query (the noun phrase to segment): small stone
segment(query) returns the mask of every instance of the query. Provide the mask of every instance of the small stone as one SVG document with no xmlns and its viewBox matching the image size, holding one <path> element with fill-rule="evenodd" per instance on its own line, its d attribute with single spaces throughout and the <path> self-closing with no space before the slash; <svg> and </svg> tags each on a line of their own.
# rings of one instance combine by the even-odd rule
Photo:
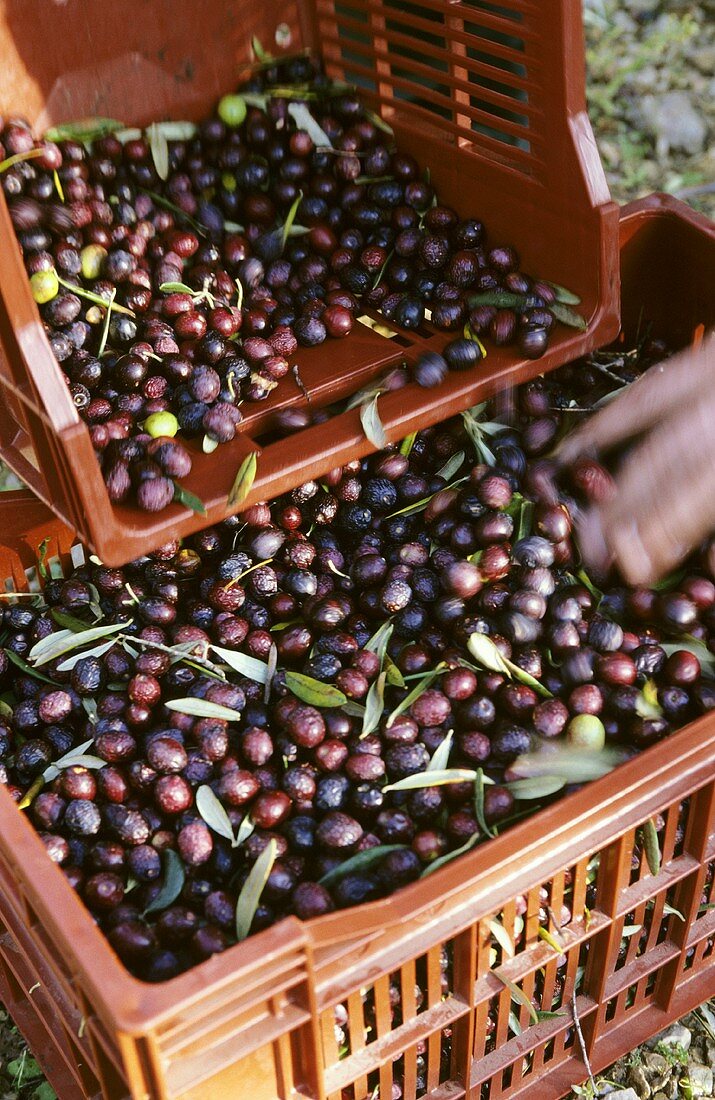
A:
<svg viewBox="0 0 715 1100">
<path fill-rule="evenodd" d="M 652 1090 L 641 1064 L 636 1063 L 631 1066 L 628 1073 L 628 1084 L 634 1088 L 640 1100 L 650 1100 L 652 1094 Z"/>
<path fill-rule="evenodd" d="M 712 1069 L 708 1067 L 694 1064 L 688 1066 L 687 1074 L 690 1084 L 691 1092 L 693 1097 L 711 1097 L 713 1093 L 714 1078 Z"/>
<path fill-rule="evenodd" d="M 655 138 L 657 155 L 661 158 L 665 158 L 671 150 L 680 150 L 691 155 L 701 152 L 705 145 L 707 134 L 707 127 L 701 115 L 695 108 L 688 94 L 683 91 L 670 91 L 660 95 L 646 95 L 642 97 L 638 111 L 644 128 Z"/>
<path fill-rule="evenodd" d="M 660 1054 L 656 1053 L 646 1053 L 643 1058 L 643 1067 L 644 1071 L 652 1090 L 662 1089 L 667 1083 L 672 1075 L 672 1067 L 668 1060 Z"/>
<path fill-rule="evenodd" d="M 608 1094 L 610 1100 L 639 1100 L 638 1094 L 636 1092 L 633 1088 L 629 1088 L 621 1090 L 615 1091 Z"/>
<path fill-rule="evenodd" d="M 681 1046 L 685 1051 L 689 1050 L 692 1040 L 692 1035 L 689 1029 L 685 1027 L 682 1023 L 676 1022 L 664 1030 L 647 1041 L 645 1045 L 650 1049 L 655 1049 L 659 1043 L 669 1046 Z"/>
</svg>

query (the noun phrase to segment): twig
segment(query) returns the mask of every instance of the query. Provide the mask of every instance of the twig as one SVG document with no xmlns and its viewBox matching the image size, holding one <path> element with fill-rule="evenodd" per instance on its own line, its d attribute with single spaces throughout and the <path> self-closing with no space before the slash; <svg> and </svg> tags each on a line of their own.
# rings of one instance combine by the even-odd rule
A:
<svg viewBox="0 0 715 1100">
<path fill-rule="evenodd" d="M 309 405 L 311 404 L 311 400 L 310 395 L 301 378 L 298 365 L 294 364 L 292 368 L 292 373 L 297 386 Z"/>
<path fill-rule="evenodd" d="M 595 1095 L 597 1088 L 589 1058 L 578 1014 L 576 993 L 575 988 L 572 992 L 572 1010 L 573 1018 L 582 1054 L 583 1060 L 588 1072 L 588 1078 Z"/>
</svg>

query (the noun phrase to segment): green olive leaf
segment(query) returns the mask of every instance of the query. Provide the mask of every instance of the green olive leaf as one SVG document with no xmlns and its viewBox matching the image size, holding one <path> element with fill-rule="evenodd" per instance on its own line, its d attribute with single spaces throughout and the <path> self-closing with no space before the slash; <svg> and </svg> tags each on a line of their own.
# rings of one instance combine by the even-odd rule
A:
<svg viewBox="0 0 715 1100">
<path fill-rule="evenodd" d="M 34 148 L 29 150 L 12 155 L 0 161 L 0 175 L 16 164 L 35 158 L 44 154 L 44 148 Z"/>
<path fill-rule="evenodd" d="M 148 128 L 147 133 L 151 154 L 155 170 L 161 180 L 167 180 L 169 172 L 169 155 L 168 142 L 164 132 L 159 127 L 157 123 L 152 123 Z"/>
<path fill-rule="evenodd" d="M 164 706 L 168 709 L 194 717 L 219 719 L 227 721 L 239 721 L 242 717 L 241 712 L 207 700 L 191 697 L 165 701 Z"/>
<path fill-rule="evenodd" d="M 424 878 L 440 869 L 447 864 L 460 857 L 475 847 L 480 839 L 479 831 L 475 831 L 475 833 L 460 847 L 437 858 L 427 865 L 420 877 Z"/>
<path fill-rule="evenodd" d="M 369 689 L 366 700 L 360 737 L 363 738 L 375 732 L 379 727 L 385 705 L 384 694 L 387 675 L 387 670 L 380 673 Z"/>
<path fill-rule="evenodd" d="M 66 141 L 76 141 L 82 143 L 90 143 L 102 137 L 124 128 L 124 124 L 114 119 L 103 117 L 82 119 L 57 125 L 46 130 L 43 136 L 45 140 L 55 143 Z"/>
<path fill-rule="evenodd" d="M 465 460 L 466 456 L 464 451 L 459 451 L 448 459 L 446 463 L 433 476 L 443 478 L 446 482 L 450 482 L 462 466 Z"/>
<path fill-rule="evenodd" d="M 159 288 L 160 291 L 168 294 L 171 293 L 178 293 L 187 294 L 193 297 L 197 292 L 186 284 L 181 282 L 173 282 L 169 281 L 161 284 Z"/>
<path fill-rule="evenodd" d="M 399 451 L 403 456 L 408 457 L 414 445 L 415 440 L 417 437 L 418 432 L 412 432 L 403 439 L 400 444 Z"/>
<path fill-rule="evenodd" d="M 390 714 L 387 720 L 386 727 L 389 730 L 399 716 L 411 707 L 411 706 L 431 685 L 444 670 L 446 666 L 443 661 L 435 669 L 425 673 L 415 686 Z"/>
<path fill-rule="evenodd" d="M 59 687 L 57 683 L 40 673 L 17 654 L 11 650 L 6 648 L 4 651 L 11 662 L 25 674 L 54 687 Z"/>
<path fill-rule="evenodd" d="M 365 404 L 360 407 L 360 419 L 364 434 L 371 444 L 378 449 L 383 449 L 387 444 L 387 439 L 378 409 L 378 394 L 371 401 Z"/>
<path fill-rule="evenodd" d="M 195 797 L 196 808 L 204 822 L 208 825 L 210 829 L 231 843 L 232 847 L 236 847 L 234 830 L 227 812 L 225 808 L 208 784 L 204 784 L 198 787 Z"/>
<path fill-rule="evenodd" d="M 248 497 L 256 477 L 258 457 L 256 450 L 252 452 L 241 462 L 228 497 L 228 505 L 232 507 L 241 504 Z"/>
<path fill-rule="evenodd" d="M 579 305 L 581 302 L 581 298 L 570 290 L 550 281 L 549 285 L 555 293 L 557 301 L 567 305 Z"/>
<path fill-rule="evenodd" d="M 566 785 L 566 781 L 563 777 L 554 775 L 544 775 L 544 776 L 514 780 L 505 784 L 516 800 L 528 800 L 545 798 L 559 791 Z"/>
<path fill-rule="evenodd" d="M 392 791 L 412 790 L 449 785 L 454 783 L 469 782 L 474 782 L 477 774 L 475 770 L 460 768 L 453 768 L 439 771 L 427 771 L 407 776 L 393 783 L 383 787 L 383 794 Z M 484 782 L 492 782 L 485 777 Z"/>
<path fill-rule="evenodd" d="M 647 819 L 641 827 L 641 831 L 644 851 L 650 872 L 654 877 L 659 874 L 661 866 L 661 855 L 660 846 L 657 829 L 655 823 L 652 819 Z"/>
<path fill-rule="evenodd" d="M 427 766 L 427 773 L 441 772 L 446 771 L 454 737 L 454 731 L 450 730 L 442 741 L 435 750 Z"/>
<path fill-rule="evenodd" d="M 335 707 L 342 706 L 347 702 L 347 698 L 343 692 L 331 685 L 318 680 L 304 674 L 288 670 L 285 674 L 285 681 L 288 688 L 297 698 L 309 705 L 320 707 Z"/>
<path fill-rule="evenodd" d="M 636 712 L 639 717 L 646 719 L 658 718 L 662 716 L 663 712 L 658 700 L 658 690 L 657 686 L 653 680 L 650 679 L 645 682 L 638 695 L 635 706 Z"/>
<path fill-rule="evenodd" d="M 318 148 L 333 148 L 332 142 L 326 132 L 322 129 L 305 104 L 301 103 L 289 103 L 287 110 L 294 121 L 298 130 L 302 130 L 308 133 L 314 145 Z"/>
<path fill-rule="evenodd" d="M 564 955 L 565 952 L 563 947 L 552 933 L 547 928 L 539 926 L 538 935 L 540 939 L 547 943 L 560 955 Z"/>
<path fill-rule="evenodd" d="M 498 966 L 491 971 L 503 984 L 510 992 L 513 1000 L 527 1009 L 529 1013 L 531 1020 L 534 1024 L 539 1023 L 539 1018 L 537 1012 L 530 999 L 519 986 L 506 976 Z"/>
<path fill-rule="evenodd" d="M 484 807 L 485 803 L 484 790 L 485 784 L 492 782 L 484 774 L 482 768 L 478 768 L 475 773 L 474 788 L 474 799 L 475 817 L 482 832 L 488 837 L 493 838 L 496 834 L 486 821 Z"/>
<path fill-rule="evenodd" d="M 549 311 L 553 314 L 556 319 L 566 326 L 574 328 L 580 331 L 586 331 L 588 327 L 586 320 L 579 314 L 574 311 L 568 306 L 557 300 L 548 306 Z"/>
<path fill-rule="evenodd" d="M 270 874 L 277 855 L 277 841 L 272 837 L 268 844 L 261 853 L 253 865 L 238 897 L 235 917 L 236 937 L 239 942 L 245 940 L 249 934 L 260 899 L 262 893 Z"/>
<path fill-rule="evenodd" d="M 303 192 L 299 191 L 287 214 L 282 230 L 281 239 L 281 251 L 284 250 L 299 208 L 303 198 Z"/>
<path fill-rule="evenodd" d="M 600 778 L 607 774 L 625 759 L 624 753 L 610 747 L 597 752 L 592 752 L 563 745 L 548 746 L 551 751 L 527 753 L 518 756 L 511 764 L 509 770 L 515 779 L 554 777 L 562 778 L 569 784 L 589 782 Z"/>
<path fill-rule="evenodd" d="M 196 124 L 189 121 L 168 120 L 153 124 L 158 132 L 168 141 L 184 142 L 189 141 L 197 134 L 198 128 Z"/>
<path fill-rule="evenodd" d="M 185 882 L 185 872 L 183 863 L 177 852 L 167 847 L 163 854 L 163 876 L 161 888 L 144 910 L 143 916 L 166 909 L 174 903 L 181 893 Z"/>
<path fill-rule="evenodd" d="M 486 921 L 486 926 L 496 941 L 502 949 L 503 954 L 509 958 L 513 958 L 515 954 L 515 948 L 512 940 L 502 923 L 495 918 Z"/>
<path fill-rule="evenodd" d="M 203 516 L 207 514 L 205 505 L 198 497 L 181 486 L 178 482 L 174 482 L 174 501 L 182 505 L 191 511 Z"/>
<path fill-rule="evenodd" d="M 320 884 L 327 887 L 334 884 L 346 875 L 368 870 L 380 862 L 391 852 L 407 850 L 407 845 L 380 845 L 357 853 L 329 871 L 319 880 Z"/>
<path fill-rule="evenodd" d="M 264 703 L 267 705 L 270 699 L 272 683 L 276 672 L 278 663 L 278 650 L 276 644 L 272 642 L 269 650 L 268 659 L 266 665 L 266 675 L 264 687 Z"/>
<path fill-rule="evenodd" d="M 35 644 L 28 654 L 30 660 L 35 667 L 44 665 L 76 649 L 83 648 L 94 642 L 123 630 L 130 625 L 129 620 L 109 625 L 92 627 L 76 633 L 69 630 L 62 630 L 48 636 Z"/>
</svg>

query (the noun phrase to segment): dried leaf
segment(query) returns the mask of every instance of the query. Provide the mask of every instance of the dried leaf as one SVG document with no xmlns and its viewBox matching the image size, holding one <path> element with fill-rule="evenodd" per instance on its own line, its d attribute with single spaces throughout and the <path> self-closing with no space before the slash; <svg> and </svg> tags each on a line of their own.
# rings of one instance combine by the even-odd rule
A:
<svg viewBox="0 0 715 1100">
<path fill-rule="evenodd" d="M 319 880 L 321 885 L 327 886 L 333 885 L 347 874 L 366 871 L 370 869 L 392 852 L 406 850 L 407 845 L 380 845 L 357 853 L 329 871 Z"/>
<path fill-rule="evenodd" d="M 249 934 L 262 892 L 269 877 L 277 854 L 277 841 L 272 837 L 268 844 L 261 853 L 255 862 L 242 888 L 237 901 L 236 910 L 236 937 L 239 942 L 243 941 Z"/>
<path fill-rule="evenodd" d="M 660 846 L 657 829 L 655 823 L 652 819 L 648 819 L 643 824 L 641 829 L 644 851 L 650 872 L 654 876 L 659 874 L 661 867 L 661 855 Z"/>
<path fill-rule="evenodd" d="M 166 848 L 163 854 L 163 876 L 161 889 L 149 903 L 144 911 L 143 916 L 166 909 L 174 903 L 181 893 L 185 880 L 185 872 L 183 863 L 177 852 L 172 849 Z"/>
<path fill-rule="evenodd" d="M 473 782 L 476 776 L 476 772 L 470 769 L 454 768 L 440 771 L 426 771 L 405 777 L 382 788 L 384 793 L 392 791 L 411 790 L 441 786 L 463 782 Z"/>
<path fill-rule="evenodd" d="M 228 505 L 231 507 L 242 504 L 250 492 L 256 477 L 258 456 L 256 451 L 252 451 L 242 462 L 240 466 L 228 497 Z"/>
<path fill-rule="evenodd" d="M 188 509 L 200 515 L 204 516 L 207 514 L 205 505 L 198 497 L 181 486 L 178 482 L 174 482 L 174 501 L 181 504 Z"/>
<path fill-rule="evenodd" d="M 295 122 L 297 129 L 307 132 L 316 147 L 321 148 L 333 148 L 331 140 L 315 119 L 306 105 L 301 103 L 289 103 L 287 110 Z"/>
<path fill-rule="evenodd" d="M 505 785 L 517 800 L 528 800 L 545 798 L 561 790 L 566 784 L 566 780 L 562 776 L 546 775 L 539 777 L 513 780 Z"/>
<path fill-rule="evenodd" d="M 365 436 L 370 442 L 374 446 L 378 449 L 383 449 L 387 444 L 387 439 L 378 409 L 378 394 L 370 402 L 361 406 L 360 411 L 360 419 Z"/>
<path fill-rule="evenodd" d="M 37 667 L 48 663 L 73 650 L 86 647 L 93 642 L 125 629 L 129 624 L 128 620 L 120 623 L 94 627 L 75 633 L 69 630 L 57 632 L 35 644 L 28 655 L 33 664 Z"/>
<path fill-rule="evenodd" d="M 161 180 L 167 180 L 169 172 L 169 154 L 168 143 L 165 134 L 161 131 L 156 123 L 152 123 L 148 128 L 147 133 L 150 149 L 155 170 Z"/>
<path fill-rule="evenodd" d="M 239 721 L 242 713 L 222 705 L 213 703 L 208 700 L 191 697 L 184 698 L 165 701 L 164 705 L 169 709 L 195 717 L 220 719 L 227 721 Z"/>
<path fill-rule="evenodd" d="M 548 306 L 549 311 L 553 314 L 556 319 L 567 326 L 574 328 L 580 331 L 586 331 L 588 327 L 587 323 L 583 317 L 561 302 L 555 301 Z"/>
<path fill-rule="evenodd" d="M 496 919 L 492 919 L 485 922 L 487 927 L 501 948 L 505 956 L 512 959 L 515 955 L 515 948 L 511 938 L 501 922 Z"/>
<path fill-rule="evenodd" d="M 387 671 L 382 671 L 370 687 L 367 695 L 360 738 L 368 736 L 378 729 L 380 724 L 385 705 L 384 694 L 387 675 Z"/>
<path fill-rule="evenodd" d="M 427 772 L 441 772 L 447 769 L 449 757 L 452 747 L 454 736 L 454 731 L 450 730 L 442 741 L 435 750 L 427 766 Z"/>
<path fill-rule="evenodd" d="M 232 847 L 236 846 L 236 839 L 230 819 L 226 810 L 209 785 L 205 784 L 197 789 L 195 797 L 196 808 L 204 821 L 215 833 L 231 842 Z"/>
<path fill-rule="evenodd" d="M 331 685 L 318 680 L 304 674 L 288 670 L 285 674 L 285 683 L 289 690 L 297 697 L 309 705 L 320 707 L 335 707 L 342 706 L 347 702 L 347 698 L 343 692 Z"/>
<path fill-rule="evenodd" d="M 235 671 L 251 680 L 266 685 L 268 678 L 268 664 L 258 659 L 237 651 L 214 645 L 208 647 L 227 665 Z"/>
</svg>

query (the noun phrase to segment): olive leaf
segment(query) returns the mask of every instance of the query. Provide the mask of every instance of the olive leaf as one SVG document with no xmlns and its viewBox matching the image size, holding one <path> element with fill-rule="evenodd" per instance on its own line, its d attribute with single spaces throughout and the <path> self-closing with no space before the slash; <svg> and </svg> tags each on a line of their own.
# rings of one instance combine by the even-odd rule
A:
<svg viewBox="0 0 715 1100">
<path fill-rule="evenodd" d="M 394 130 L 378 113 L 372 110 L 365 108 L 364 111 L 365 116 L 373 123 L 373 125 L 388 135 L 394 135 Z"/>
<path fill-rule="evenodd" d="M 157 174 L 161 180 L 167 180 L 169 172 L 169 155 L 168 142 L 164 132 L 160 130 L 157 123 L 152 123 L 147 130 L 147 136 L 149 143 L 153 164 Z"/>
<path fill-rule="evenodd" d="M 232 847 L 237 847 L 237 841 L 231 821 L 225 808 L 208 784 L 203 784 L 197 789 L 195 797 L 196 808 L 204 822 L 217 834 L 230 842 Z"/>
<path fill-rule="evenodd" d="M 319 880 L 320 884 L 327 887 L 333 885 L 346 875 L 369 870 L 392 852 L 407 850 L 407 845 L 380 845 L 357 853 L 329 871 Z"/>
<path fill-rule="evenodd" d="M 309 705 L 320 707 L 336 707 L 344 705 L 347 701 L 345 694 L 335 687 L 307 675 L 289 670 L 285 674 L 285 683 L 289 690 L 299 699 Z"/>
<path fill-rule="evenodd" d="M 540 926 L 538 929 L 538 937 L 547 943 L 560 955 L 564 955 L 565 952 L 563 947 L 556 938 L 547 928 Z"/>
<path fill-rule="evenodd" d="M 44 154 L 45 150 L 42 148 L 35 148 L 12 155 L 0 161 L 0 175 L 16 164 L 35 158 Z"/>
<path fill-rule="evenodd" d="M 438 870 L 447 864 L 460 857 L 475 847 L 480 839 L 480 835 L 478 831 L 474 831 L 476 832 L 460 847 L 437 858 L 430 863 L 428 865 L 419 877 L 424 878 Z"/>
<path fill-rule="evenodd" d="M 401 442 L 399 448 L 399 453 L 406 457 L 410 454 L 417 436 L 418 432 L 412 432 L 405 437 Z"/>
<path fill-rule="evenodd" d="M 272 642 L 269 650 L 268 659 L 266 665 L 266 678 L 264 688 L 264 703 L 268 704 L 270 698 L 272 683 L 277 669 L 278 659 L 278 650 L 276 644 Z"/>
<path fill-rule="evenodd" d="M 257 36 L 253 35 L 251 39 L 251 48 L 256 60 L 262 64 L 273 64 L 273 56 L 265 50 Z"/>
<path fill-rule="evenodd" d="M 436 668 L 424 674 L 415 686 L 401 702 L 394 709 L 389 716 L 385 727 L 389 730 L 399 716 L 411 707 L 411 706 L 431 685 L 439 675 L 443 672 L 446 667 L 445 662 L 440 662 Z"/>
<path fill-rule="evenodd" d="M 203 516 L 207 514 L 205 505 L 198 497 L 181 486 L 178 482 L 174 482 L 174 493 L 173 500 L 182 505 L 191 511 Z"/>
<path fill-rule="evenodd" d="M 106 767 L 106 761 L 98 757 L 86 754 L 86 750 L 93 744 L 93 739 L 91 738 L 82 744 L 73 748 L 45 768 L 43 772 L 35 779 L 19 804 L 19 808 L 24 809 L 31 805 L 35 797 L 46 784 L 54 781 L 65 769 L 76 766 L 94 770 Z"/>
<path fill-rule="evenodd" d="M 454 736 L 454 731 L 450 730 L 442 741 L 435 750 L 427 766 L 427 773 L 431 772 L 444 771 L 447 767 L 450 753 L 452 748 Z"/>
<path fill-rule="evenodd" d="M 492 671 L 500 673 L 510 679 L 516 679 L 528 686 L 545 698 L 553 697 L 551 692 L 536 679 L 509 659 L 503 656 L 496 645 L 488 635 L 476 632 L 470 635 L 467 645 L 470 652 L 478 664 Z"/>
<path fill-rule="evenodd" d="M 426 771 L 407 776 L 383 787 L 383 794 L 392 791 L 412 790 L 449 785 L 454 783 L 473 782 L 477 774 L 473 769 L 455 768 L 438 771 Z M 484 782 L 493 782 L 485 777 Z"/>
<path fill-rule="evenodd" d="M 154 124 L 158 132 L 168 141 L 184 142 L 189 141 L 196 136 L 198 129 L 197 125 L 193 122 L 182 120 L 168 120 L 160 122 Z"/>
<path fill-rule="evenodd" d="M 116 644 L 114 640 L 110 639 L 109 641 L 105 642 L 98 646 L 72 655 L 57 666 L 59 672 L 71 671 L 79 661 L 91 657 L 100 657 Z"/>
<path fill-rule="evenodd" d="M 40 673 L 30 665 L 21 657 L 6 647 L 4 651 L 10 661 L 24 673 L 42 682 L 55 687 L 59 686 L 52 680 Z"/>
<path fill-rule="evenodd" d="M 174 282 L 171 281 L 160 284 L 159 291 L 166 293 L 178 293 L 187 294 L 193 297 L 196 293 L 195 289 L 182 282 Z"/>
<path fill-rule="evenodd" d="M 365 645 L 365 649 L 376 654 L 382 667 L 385 658 L 386 652 L 393 630 L 393 624 L 387 619 L 378 629 Z"/>
<path fill-rule="evenodd" d="M 663 712 L 658 700 L 658 691 L 657 686 L 653 680 L 649 679 L 644 684 L 638 695 L 635 705 L 635 710 L 639 717 L 646 719 L 658 718 L 662 716 Z"/>
<path fill-rule="evenodd" d="M 520 502 L 519 509 L 518 507 L 515 541 L 518 541 L 530 535 L 532 531 L 535 509 L 535 503 L 525 498 Z"/>
<path fill-rule="evenodd" d="M 586 320 L 579 314 L 574 311 L 568 306 L 557 300 L 548 306 L 549 311 L 553 314 L 556 319 L 566 326 L 574 328 L 580 331 L 586 331 L 588 327 Z"/>
<path fill-rule="evenodd" d="M 579 305 L 581 302 L 581 298 L 570 290 L 550 281 L 549 285 L 555 293 L 556 301 L 569 305 Z"/>
<path fill-rule="evenodd" d="M 252 451 L 242 462 L 238 470 L 228 497 L 228 506 L 240 505 L 246 499 L 250 492 L 256 477 L 258 456 L 256 451 Z"/>
<path fill-rule="evenodd" d="M 364 738 L 378 729 L 385 705 L 384 694 L 387 675 L 387 671 L 382 671 L 371 685 L 367 695 L 360 738 Z"/>
<path fill-rule="evenodd" d="M 331 140 L 315 119 L 306 105 L 302 103 L 289 103 L 287 109 L 294 121 L 298 130 L 302 130 L 308 133 L 314 145 L 319 148 L 333 148 Z"/>
<path fill-rule="evenodd" d="M 468 301 L 470 308 L 472 308 L 483 305 L 492 306 L 502 309 L 520 309 L 526 306 L 528 301 L 528 295 L 501 290 L 491 290 L 473 294 L 469 296 Z"/>
<path fill-rule="evenodd" d="M 225 706 L 211 702 L 208 700 L 192 697 L 164 701 L 167 709 L 199 718 L 213 718 L 228 721 L 239 721 L 241 717 L 241 712 Z"/>
<path fill-rule="evenodd" d="M 661 867 L 661 855 L 660 846 L 657 829 L 655 823 L 652 819 L 647 819 L 641 827 L 641 832 L 643 843 L 643 847 L 650 872 L 654 876 L 658 875 Z"/>
<path fill-rule="evenodd" d="M 288 212 L 282 229 L 281 238 L 281 251 L 284 249 L 292 227 L 296 217 L 298 209 L 303 199 L 303 192 L 299 191 Z"/>
<path fill-rule="evenodd" d="M 379 394 L 376 394 L 370 402 L 363 404 L 360 408 L 360 419 L 364 434 L 371 444 L 378 449 L 384 448 L 387 444 L 387 439 L 378 409 L 378 402 Z"/>
<path fill-rule="evenodd" d="M 448 459 L 446 463 L 438 470 L 434 476 L 444 479 L 447 482 L 451 481 L 454 476 L 464 463 L 466 456 L 464 451 L 459 451 Z"/>
<path fill-rule="evenodd" d="M 405 679 L 401 671 L 388 655 L 385 655 L 385 661 L 386 683 L 391 686 L 403 689 L 406 685 Z"/>
<path fill-rule="evenodd" d="M 96 357 L 101 359 L 103 355 L 106 347 L 111 319 L 112 311 L 116 296 L 116 287 L 112 287 L 109 300 L 107 305 L 99 348 Z"/>
<path fill-rule="evenodd" d="M 167 199 L 161 194 L 139 185 L 138 190 L 150 197 L 155 204 L 169 210 L 177 216 L 182 218 L 189 225 L 201 236 L 206 236 L 206 227 L 202 223 L 185 212 L 181 207 Z"/>
<path fill-rule="evenodd" d="M 495 918 L 486 921 L 486 926 L 496 941 L 502 949 L 503 954 L 509 958 L 513 958 L 515 954 L 515 948 L 512 940 L 502 923 Z"/>
<path fill-rule="evenodd" d="M 183 863 L 177 852 L 167 847 L 163 854 L 163 876 L 161 888 L 144 910 L 143 916 L 166 909 L 174 903 L 181 893 L 185 882 L 185 872 Z"/>
<path fill-rule="evenodd" d="M 37 667 L 48 663 L 75 649 L 87 647 L 90 643 L 118 632 L 130 625 L 129 620 L 109 625 L 92 627 L 83 631 L 74 633 L 69 630 L 62 630 L 50 635 L 35 644 L 28 655 L 31 662 Z"/>
<path fill-rule="evenodd" d="M 566 781 L 563 777 L 555 775 L 546 775 L 537 777 L 514 780 L 505 784 L 516 800 L 528 800 L 544 798 L 556 793 L 566 785 Z"/>
<path fill-rule="evenodd" d="M 105 309 L 109 307 L 109 299 L 86 289 L 76 284 L 64 279 L 58 275 L 58 283 L 75 295 L 85 299 Z M 135 319 L 135 313 L 130 309 L 115 302 L 112 307 L 115 311 L 131 317 Z"/>
<path fill-rule="evenodd" d="M 96 117 L 78 120 L 53 126 L 46 130 L 43 136 L 45 140 L 55 143 L 66 141 L 74 141 L 86 144 L 124 128 L 124 124 L 114 119 L 103 117 Z"/>
<path fill-rule="evenodd" d="M 47 566 L 47 556 L 50 539 L 47 536 L 38 546 L 37 552 L 38 566 L 38 571 L 42 579 L 46 580 L 49 578 L 49 574 Z"/>
<path fill-rule="evenodd" d="M 553 747 L 553 751 L 526 753 L 519 756 L 511 763 L 509 770 L 515 779 L 542 778 L 546 776 L 563 778 L 566 783 L 581 783 L 596 780 L 607 774 L 626 759 L 623 753 L 614 749 L 603 749 L 599 753 L 560 745 Z"/>
<path fill-rule="evenodd" d="M 202 441 L 202 451 L 206 454 L 211 454 L 217 449 L 219 445 L 218 441 L 207 434 L 204 434 Z"/>
<path fill-rule="evenodd" d="M 242 888 L 237 901 L 235 919 L 236 937 L 239 942 L 243 941 L 249 934 L 260 899 L 262 893 L 270 874 L 277 855 L 278 847 L 275 839 L 271 838 L 268 844 L 255 861 Z"/>
<path fill-rule="evenodd" d="M 676 652 L 684 650 L 693 654 L 698 660 L 704 675 L 712 677 L 715 672 L 715 656 L 702 641 L 686 635 L 678 641 L 673 643 L 659 643 L 668 657 Z"/>
<path fill-rule="evenodd" d="M 268 665 L 263 661 L 240 652 L 211 644 L 209 648 L 227 665 L 241 675 L 261 684 L 266 684 L 268 677 Z"/>
<path fill-rule="evenodd" d="M 529 997 L 524 992 L 521 988 L 504 974 L 499 967 L 492 969 L 491 973 L 495 975 L 509 991 L 513 1000 L 527 1009 L 532 1022 L 536 1025 L 539 1021 L 539 1016 Z"/>
<path fill-rule="evenodd" d="M 474 799 L 475 817 L 482 832 L 488 837 L 493 838 L 496 834 L 486 821 L 484 804 L 485 800 L 484 793 L 485 784 L 493 782 L 484 775 L 482 768 L 478 768 L 475 773 L 474 786 Z"/>
<path fill-rule="evenodd" d="M 70 631 L 73 633 L 82 633 L 88 628 L 88 624 L 84 621 L 66 612 L 53 608 L 50 613 L 53 620 L 56 624 L 62 628 Z"/>
</svg>

